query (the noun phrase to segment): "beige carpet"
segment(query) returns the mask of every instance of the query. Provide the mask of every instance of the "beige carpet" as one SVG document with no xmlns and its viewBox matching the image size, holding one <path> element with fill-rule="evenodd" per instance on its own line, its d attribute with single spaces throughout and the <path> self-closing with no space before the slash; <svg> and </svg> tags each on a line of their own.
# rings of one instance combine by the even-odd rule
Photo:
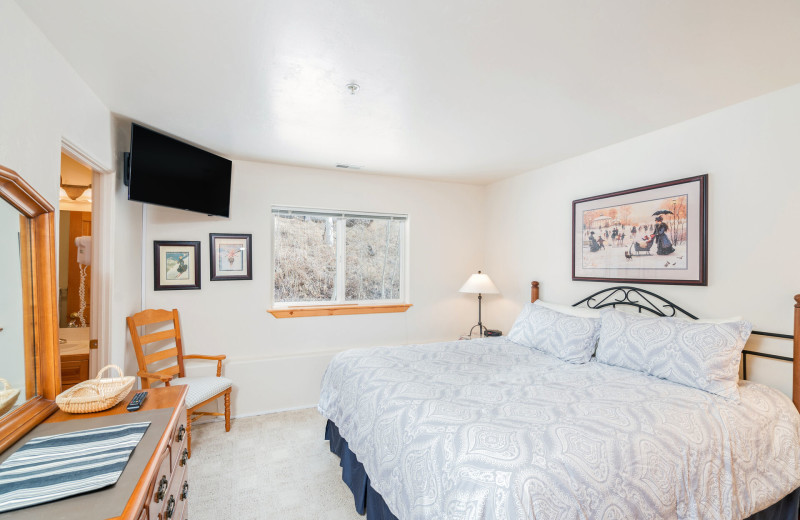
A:
<svg viewBox="0 0 800 520">
<path fill-rule="evenodd" d="M 216 520 L 234 518 L 238 520 L 261 519 L 302 520 L 365 520 L 355 510 L 352 494 L 342 480 L 338 457 L 329 451 L 328 442 L 324 440 L 325 419 L 314 409 L 300 410 L 233 420 L 230 432 L 226 433 L 222 422 L 194 425 L 192 433 L 192 456 L 189 463 L 189 519 L 194 520 Z"/>
</svg>

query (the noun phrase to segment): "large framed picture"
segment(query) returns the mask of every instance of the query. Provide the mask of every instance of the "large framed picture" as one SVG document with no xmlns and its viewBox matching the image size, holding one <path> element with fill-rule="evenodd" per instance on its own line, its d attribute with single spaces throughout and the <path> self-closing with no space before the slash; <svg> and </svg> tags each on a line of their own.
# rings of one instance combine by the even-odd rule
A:
<svg viewBox="0 0 800 520">
<path fill-rule="evenodd" d="M 707 174 L 573 201 L 573 231 L 572 280 L 692 285 L 707 285 L 707 232 L 708 228 L 707 207 Z"/>
<path fill-rule="evenodd" d="M 218 234 L 210 233 L 210 254 L 211 280 L 252 280 L 252 251 L 251 246 L 252 234 Z"/>
<path fill-rule="evenodd" d="M 184 290 L 201 288 L 200 263 L 200 241 L 154 241 L 154 290 Z"/>
</svg>

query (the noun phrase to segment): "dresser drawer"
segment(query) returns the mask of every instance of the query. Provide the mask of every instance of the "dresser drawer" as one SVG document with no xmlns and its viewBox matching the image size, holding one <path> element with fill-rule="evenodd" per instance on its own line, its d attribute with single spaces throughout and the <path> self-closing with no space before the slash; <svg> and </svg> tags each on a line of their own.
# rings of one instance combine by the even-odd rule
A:
<svg viewBox="0 0 800 520">
<path fill-rule="evenodd" d="M 183 407 L 179 412 L 180 419 L 173 432 L 171 438 L 171 461 L 170 466 L 172 472 L 176 472 L 185 466 L 188 459 L 188 451 L 187 444 L 188 434 L 186 430 L 186 411 Z"/>
<path fill-rule="evenodd" d="M 188 505 L 184 502 L 179 504 L 180 510 L 179 514 L 176 514 L 175 519 L 173 520 L 186 520 L 186 518 L 188 514 Z"/>
<path fill-rule="evenodd" d="M 184 442 L 178 443 L 173 443 L 170 448 L 171 452 L 170 467 L 172 472 L 175 473 L 185 468 L 188 463 L 188 447 L 184 438 Z"/>
<path fill-rule="evenodd" d="M 179 501 L 182 508 L 183 514 L 180 518 L 184 518 L 188 513 L 188 497 L 189 493 L 188 472 L 184 474 L 184 479 L 179 491 Z"/>
<path fill-rule="evenodd" d="M 152 520 L 159 518 L 158 514 L 164 509 L 169 496 L 168 492 L 171 484 L 170 455 L 170 450 L 168 446 L 162 453 L 160 459 L 159 468 L 155 478 L 150 497 L 149 510 L 149 519 Z"/>
<path fill-rule="evenodd" d="M 172 479 L 165 497 L 164 504 L 158 517 L 158 520 L 176 520 L 180 518 L 183 513 L 184 507 L 186 500 L 181 500 L 181 494 L 183 486 L 186 481 L 186 467 L 184 466 L 172 474 Z"/>
</svg>

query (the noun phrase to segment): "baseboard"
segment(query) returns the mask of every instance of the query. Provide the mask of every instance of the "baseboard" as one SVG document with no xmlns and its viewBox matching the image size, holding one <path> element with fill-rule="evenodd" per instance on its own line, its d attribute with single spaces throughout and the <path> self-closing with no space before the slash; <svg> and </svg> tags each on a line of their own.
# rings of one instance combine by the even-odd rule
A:
<svg viewBox="0 0 800 520">
<path fill-rule="evenodd" d="M 261 411 L 242 414 L 232 415 L 231 419 L 240 419 L 265 415 L 308 409 L 309 408 L 316 408 L 316 403 L 309 405 L 297 406 L 281 409 Z M 213 417 L 205 416 L 206 418 L 196 421 L 191 424 L 198 424 L 196 425 L 208 424 L 216 422 L 224 422 L 224 417 Z"/>
</svg>

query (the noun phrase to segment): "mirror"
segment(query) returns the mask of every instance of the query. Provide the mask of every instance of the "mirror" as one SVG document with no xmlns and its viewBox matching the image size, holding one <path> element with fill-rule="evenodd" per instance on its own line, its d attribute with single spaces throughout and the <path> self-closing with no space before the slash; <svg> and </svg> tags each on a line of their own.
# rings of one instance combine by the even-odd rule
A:
<svg viewBox="0 0 800 520">
<path fill-rule="evenodd" d="M 29 220 L 6 201 L 0 201 L 0 242 L 5 253 L 0 256 L 0 285 L 3 289 L 0 293 L 0 417 L 14 410 L 31 398 L 35 396 L 35 357 L 26 340 L 26 332 L 30 327 L 30 312 L 26 312 L 25 303 L 32 301 L 30 292 L 32 288 L 29 266 L 23 270 L 22 261 L 30 258 L 29 227 Z M 28 277 L 23 281 L 23 272 Z"/>
<path fill-rule="evenodd" d="M 0 237 L 3 254 L 0 260 L 0 318 L 0 375 L 8 383 L 0 381 L 0 406 L 9 408 L 0 412 L 0 453 L 56 410 L 54 399 L 60 388 L 60 364 L 58 355 L 57 332 L 54 233 L 54 211 L 52 206 L 15 172 L 0 166 Z"/>
</svg>

